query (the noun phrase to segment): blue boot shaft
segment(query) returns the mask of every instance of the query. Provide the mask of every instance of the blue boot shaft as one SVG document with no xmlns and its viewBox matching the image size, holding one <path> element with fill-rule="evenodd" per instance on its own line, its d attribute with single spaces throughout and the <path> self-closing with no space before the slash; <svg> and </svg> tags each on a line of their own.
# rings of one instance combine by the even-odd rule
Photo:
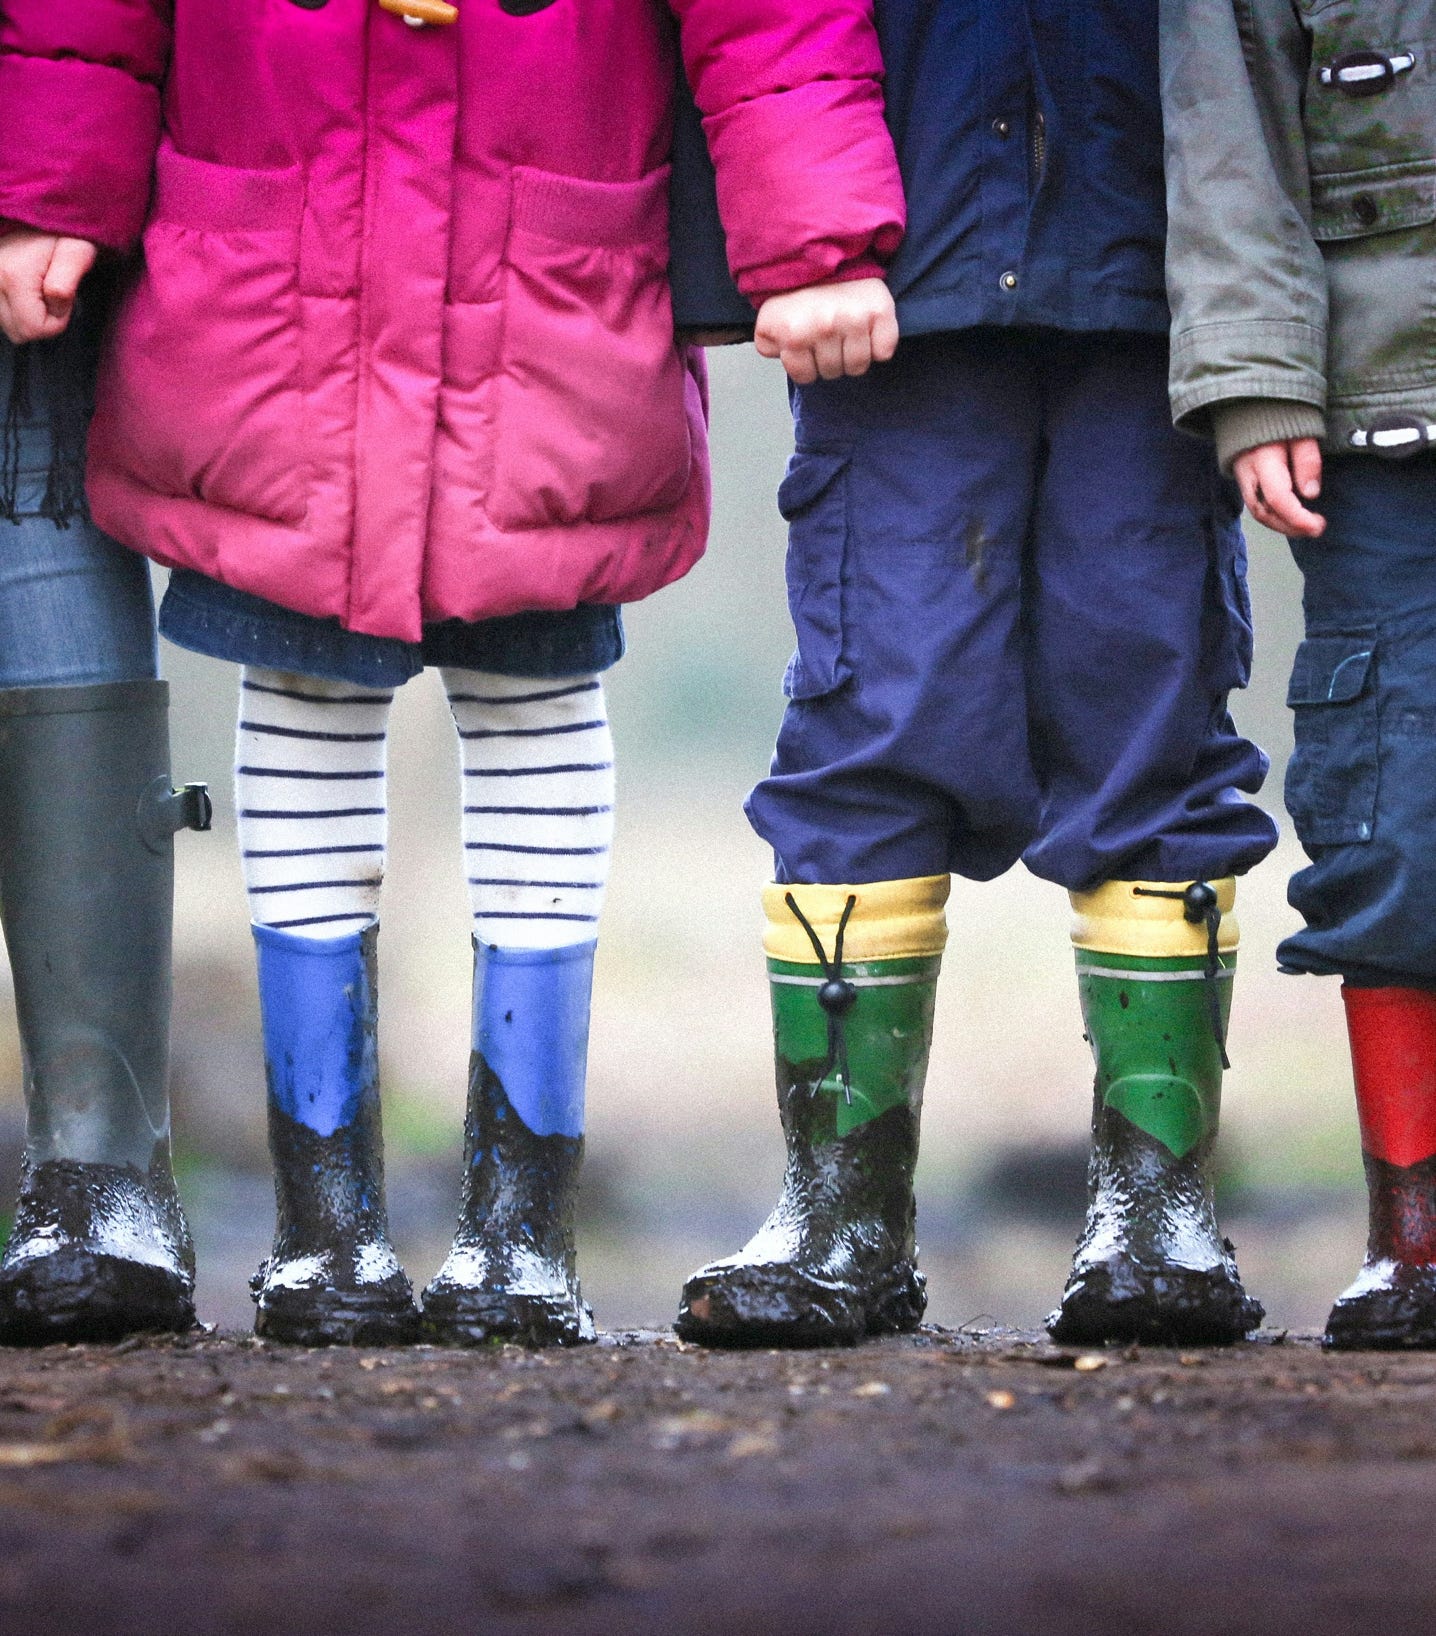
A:
<svg viewBox="0 0 1436 1636">
<path fill-rule="evenodd" d="M 517 1115 L 535 1136 L 582 1137 L 583 1129 L 592 980 L 596 943 L 591 941 L 554 950 L 504 950 L 475 939 L 472 1047 L 502 1087 Z"/>
<path fill-rule="evenodd" d="M 289 1118 L 323 1138 L 356 1123 L 366 1102 L 377 1099 L 376 990 L 374 967 L 377 927 L 339 938 L 318 940 L 256 925 L 252 928 L 256 946 L 267 1080 L 270 1100 Z"/>
</svg>

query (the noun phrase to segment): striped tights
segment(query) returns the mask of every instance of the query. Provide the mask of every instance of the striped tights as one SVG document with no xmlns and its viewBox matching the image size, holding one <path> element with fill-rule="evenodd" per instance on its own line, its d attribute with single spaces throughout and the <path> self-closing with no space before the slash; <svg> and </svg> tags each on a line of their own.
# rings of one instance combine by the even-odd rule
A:
<svg viewBox="0 0 1436 1636">
<path fill-rule="evenodd" d="M 613 754 L 601 683 L 595 675 L 544 681 L 447 668 L 442 674 L 461 748 L 464 852 L 474 930 L 486 944 L 548 950 L 594 938 L 605 889 L 613 819 Z M 385 757 L 392 692 L 248 666 L 242 676 L 236 763 L 236 804 L 244 876 L 253 921 L 303 937 L 328 938 L 354 933 L 378 918 L 387 834 Z"/>
</svg>

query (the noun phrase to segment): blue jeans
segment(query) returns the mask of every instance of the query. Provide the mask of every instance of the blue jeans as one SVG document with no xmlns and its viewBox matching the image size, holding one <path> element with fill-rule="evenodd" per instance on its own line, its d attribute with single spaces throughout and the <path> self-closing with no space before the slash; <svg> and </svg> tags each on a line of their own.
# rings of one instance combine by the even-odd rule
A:
<svg viewBox="0 0 1436 1636">
<path fill-rule="evenodd" d="M 1362 985 L 1436 986 L 1436 456 L 1422 455 L 1400 465 L 1359 454 L 1328 459 L 1319 509 L 1327 519 L 1327 532 L 1317 541 L 1292 541 L 1293 554 L 1303 574 L 1306 639 L 1298 649 L 1287 699 L 1294 713 L 1295 748 L 1286 779 L 1286 804 L 1311 865 L 1292 877 L 1288 898 L 1307 924 L 1277 949 L 1285 971 L 1342 975 Z"/>
<path fill-rule="evenodd" d="M 854 883 L 948 873 L 990 879 L 1022 857 L 1033 873 L 1073 890 L 1116 878 L 1183 880 L 1245 872 L 1268 854 L 1277 840 L 1273 820 L 1241 796 L 1261 788 L 1267 758 L 1232 726 L 1226 696 L 1248 680 L 1251 631 L 1235 491 L 1220 479 L 1209 449 L 1172 431 L 1166 400 L 1166 344 L 1153 338 L 976 331 L 907 340 L 892 363 L 861 377 L 796 391 L 797 449 L 779 499 L 790 524 L 789 597 L 799 641 L 771 774 L 749 797 L 749 819 L 774 849 L 780 881 Z"/>
<path fill-rule="evenodd" d="M 40 515 L 51 457 L 51 441 L 46 416 L 46 371 L 55 367 L 56 353 L 41 346 L 30 358 L 31 380 L 13 436 L 18 436 L 18 474 L 13 521 L 0 516 L 0 688 L 90 684 L 151 678 L 158 674 L 155 625 L 147 562 L 111 540 L 82 515 L 62 527 Z M 0 414 L 11 401 L 15 351 L 0 338 Z"/>
</svg>

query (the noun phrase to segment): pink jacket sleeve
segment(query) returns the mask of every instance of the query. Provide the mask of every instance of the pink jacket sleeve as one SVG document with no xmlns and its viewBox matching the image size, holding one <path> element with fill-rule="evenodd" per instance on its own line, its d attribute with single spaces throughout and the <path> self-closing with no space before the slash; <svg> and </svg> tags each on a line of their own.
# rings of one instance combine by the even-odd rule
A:
<svg viewBox="0 0 1436 1636">
<path fill-rule="evenodd" d="M 717 172 L 718 197 L 737 286 L 756 303 L 767 296 L 817 282 L 878 274 L 901 240 L 906 216 L 900 174 L 884 114 L 881 57 L 872 17 L 872 0 L 668 0 L 679 21 L 682 50 Z"/>
<path fill-rule="evenodd" d="M 173 0 L 0 0 L 0 218 L 122 249 L 138 236 L 149 200 L 160 121 L 160 87 L 171 45 Z"/>
</svg>

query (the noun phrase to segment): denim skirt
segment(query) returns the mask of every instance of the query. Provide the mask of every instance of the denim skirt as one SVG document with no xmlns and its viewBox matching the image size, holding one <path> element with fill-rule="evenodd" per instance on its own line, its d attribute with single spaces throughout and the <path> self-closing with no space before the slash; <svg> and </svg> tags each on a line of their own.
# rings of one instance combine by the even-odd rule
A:
<svg viewBox="0 0 1436 1636">
<path fill-rule="evenodd" d="M 421 642 L 413 643 L 347 631 L 337 621 L 301 614 L 189 570 L 174 570 L 160 609 L 159 629 L 167 639 L 186 649 L 233 662 L 377 688 L 398 686 L 429 666 L 465 668 L 524 678 L 558 678 L 602 672 L 617 662 L 625 649 L 620 607 L 591 603 L 562 611 L 535 611 L 473 622 L 451 620 L 425 626 Z"/>
</svg>

